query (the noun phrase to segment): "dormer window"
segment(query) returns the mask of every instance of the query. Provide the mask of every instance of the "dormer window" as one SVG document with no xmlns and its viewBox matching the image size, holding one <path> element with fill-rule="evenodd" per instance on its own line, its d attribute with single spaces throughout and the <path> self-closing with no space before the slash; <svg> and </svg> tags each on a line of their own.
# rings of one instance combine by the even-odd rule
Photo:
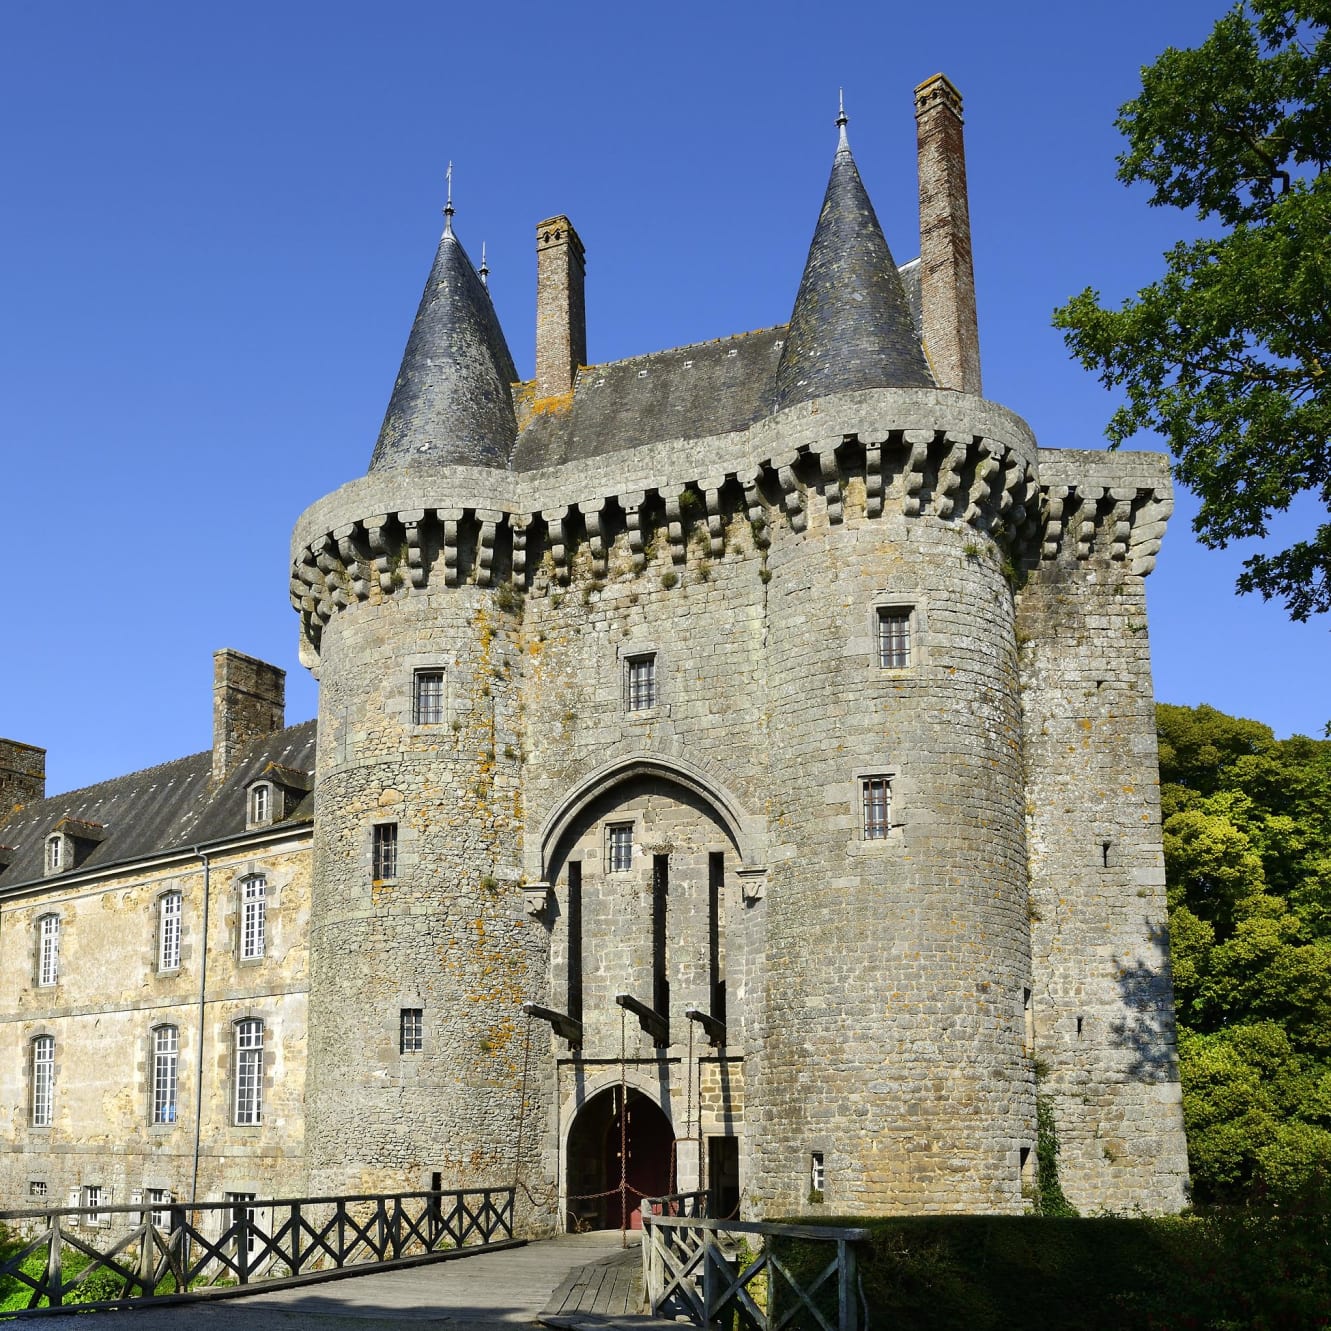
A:
<svg viewBox="0 0 1331 1331">
<path fill-rule="evenodd" d="M 48 839 L 46 845 L 46 873 L 57 873 L 64 867 L 65 856 L 64 851 L 64 837 L 59 834 L 53 834 Z"/>
<path fill-rule="evenodd" d="M 274 817 L 274 791 L 272 785 L 265 781 L 251 786 L 249 797 L 249 812 L 248 827 L 265 826 L 272 822 Z"/>
</svg>

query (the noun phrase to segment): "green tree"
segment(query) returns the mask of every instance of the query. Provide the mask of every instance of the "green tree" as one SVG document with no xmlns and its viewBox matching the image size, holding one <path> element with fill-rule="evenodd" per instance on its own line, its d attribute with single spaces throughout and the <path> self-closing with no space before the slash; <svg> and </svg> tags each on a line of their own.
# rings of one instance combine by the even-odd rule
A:
<svg viewBox="0 0 1331 1331">
<path fill-rule="evenodd" d="M 1296 737 L 1278 742 L 1268 727 L 1211 708 L 1157 707 L 1166 866 L 1185 1118 L 1196 1197 L 1200 1201 L 1239 1200 L 1261 1194 L 1287 1194 L 1331 1182 L 1331 787 L 1331 742 Z"/>
<path fill-rule="evenodd" d="M 1164 275 L 1115 310 L 1089 287 L 1054 314 L 1073 355 L 1126 398 L 1107 426 L 1112 445 L 1144 429 L 1163 434 L 1176 460 L 1175 473 L 1202 501 L 1195 526 L 1202 542 L 1216 549 L 1236 539 L 1267 536 L 1269 519 L 1305 491 L 1318 497 L 1331 516 L 1331 208 L 1331 0 L 1251 0 L 1220 18 L 1209 37 L 1196 49 L 1168 49 L 1142 72 L 1141 94 L 1121 108 L 1117 124 L 1129 144 L 1118 160 L 1121 181 L 1149 185 L 1152 204 L 1192 212 L 1204 234 L 1181 241 L 1166 253 Z M 1283 598 L 1295 620 L 1331 608 L 1331 526 L 1329 521 L 1283 550 L 1256 553 L 1245 561 L 1238 588 Z"/>
</svg>

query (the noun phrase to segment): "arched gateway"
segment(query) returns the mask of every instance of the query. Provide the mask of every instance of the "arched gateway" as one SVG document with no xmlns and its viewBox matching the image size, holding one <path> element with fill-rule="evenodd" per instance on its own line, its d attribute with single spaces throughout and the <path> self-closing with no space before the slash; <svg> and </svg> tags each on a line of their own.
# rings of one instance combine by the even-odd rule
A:
<svg viewBox="0 0 1331 1331">
<path fill-rule="evenodd" d="M 590 1098 L 576 1114 L 567 1137 L 565 1164 L 565 1224 L 570 1231 L 603 1228 L 640 1228 L 640 1205 L 644 1196 L 659 1196 L 675 1190 L 675 1134 L 669 1118 L 649 1096 L 631 1086 L 614 1085 Z"/>
</svg>

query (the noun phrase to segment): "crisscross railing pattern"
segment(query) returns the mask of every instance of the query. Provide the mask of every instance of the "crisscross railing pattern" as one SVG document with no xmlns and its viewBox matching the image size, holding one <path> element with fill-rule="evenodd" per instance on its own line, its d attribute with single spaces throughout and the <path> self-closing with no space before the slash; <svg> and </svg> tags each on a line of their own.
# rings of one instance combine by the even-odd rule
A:
<svg viewBox="0 0 1331 1331">
<path fill-rule="evenodd" d="M 20 1246 L 0 1263 L 0 1286 L 28 1290 L 27 1307 L 1 1316 L 42 1314 L 70 1307 L 114 1307 L 162 1297 L 204 1296 L 223 1287 L 306 1282 L 346 1269 L 425 1261 L 458 1248 L 489 1246 L 513 1240 L 514 1188 L 257 1200 L 54 1209 L 41 1211 L 0 1211 L 0 1220 L 20 1235 Z"/>
<path fill-rule="evenodd" d="M 857 1331 L 859 1325 L 855 1243 L 867 1237 L 868 1231 L 861 1229 L 714 1220 L 684 1213 L 694 1208 L 692 1194 L 645 1200 L 643 1207 L 644 1285 L 653 1315 L 671 1317 L 686 1316 L 699 1326 L 718 1326 L 737 1331 Z M 798 1273 L 775 1239 L 810 1243 L 823 1250 L 811 1263 L 802 1260 Z"/>
</svg>

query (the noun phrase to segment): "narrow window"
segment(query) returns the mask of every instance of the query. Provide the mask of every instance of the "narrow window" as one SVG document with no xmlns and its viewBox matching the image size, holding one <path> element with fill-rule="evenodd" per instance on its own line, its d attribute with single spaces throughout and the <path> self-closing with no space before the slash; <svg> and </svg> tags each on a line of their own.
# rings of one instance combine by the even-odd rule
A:
<svg viewBox="0 0 1331 1331">
<path fill-rule="evenodd" d="M 658 702 L 656 666 L 656 657 L 654 652 L 626 658 L 625 686 L 626 708 L 631 712 L 647 710 L 656 707 Z"/>
<path fill-rule="evenodd" d="M 260 959 L 265 955 L 266 913 L 266 877 L 259 875 L 245 879 L 242 884 L 241 960 Z"/>
<path fill-rule="evenodd" d="M 1023 988 L 1023 997 L 1024 1037 L 1026 1051 L 1029 1053 L 1034 1048 L 1034 1019 L 1031 990 L 1027 988 Z"/>
<path fill-rule="evenodd" d="M 224 1194 L 225 1200 L 233 1205 L 232 1223 L 238 1234 L 243 1233 L 245 1237 L 245 1246 L 244 1251 L 247 1258 L 252 1257 L 257 1246 L 256 1225 L 256 1208 L 247 1204 L 256 1201 L 256 1195 L 251 1192 L 228 1192 Z M 239 1238 L 236 1243 L 236 1249 L 238 1256 L 240 1251 Z"/>
<path fill-rule="evenodd" d="M 418 725 L 442 724 L 444 717 L 444 673 L 440 670 L 418 670 L 413 673 L 413 722 Z"/>
<path fill-rule="evenodd" d="M 877 654 L 879 667 L 885 669 L 896 669 L 909 667 L 911 663 L 911 609 L 907 607 L 882 607 L 876 611 L 877 629 Z"/>
<path fill-rule="evenodd" d="M 61 869 L 63 860 L 63 839 L 59 834 L 49 837 L 47 844 L 47 866 L 49 872 L 55 872 Z"/>
<path fill-rule="evenodd" d="M 179 968 L 181 957 L 181 938 L 182 894 L 178 892 L 168 892 L 159 899 L 158 932 L 158 970 L 164 972 L 174 971 Z"/>
<path fill-rule="evenodd" d="M 709 856 L 708 926 L 709 971 L 711 1000 L 711 1015 L 721 1022 L 726 1022 L 726 982 L 724 969 L 722 915 L 724 880 L 724 853 L 712 852 Z"/>
<path fill-rule="evenodd" d="M 891 780 L 885 776 L 876 776 L 862 779 L 863 833 L 865 839 L 886 839 L 889 833 L 891 805 Z"/>
<path fill-rule="evenodd" d="M 264 1037 L 264 1025 L 261 1020 L 251 1019 L 237 1023 L 235 1039 L 235 1123 L 242 1126 L 257 1125 L 262 1122 L 262 1068 Z"/>
<path fill-rule="evenodd" d="M 272 806 L 272 790 L 268 785 L 257 785 L 251 792 L 251 823 L 257 825 L 265 824 L 270 821 Z"/>
<path fill-rule="evenodd" d="M 46 1197 L 48 1191 L 46 1182 L 43 1180 L 31 1180 L 29 1183 L 29 1195 L 33 1197 Z"/>
<path fill-rule="evenodd" d="M 101 1185 L 85 1185 L 83 1192 L 83 1206 L 88 1209 L 83 1218 L 83 1224 L 90 1226 L 100 1226 L 106 1223 L 107 1219 L 100 1211 L 100 1207 L 104 1204 L 104 1191 Z"/>
<path fill-rule="evenodd" d="M 57 983 L 59 976 L 60 920 L 58 916 L 49 914 L 42 917 L 39 923 L 39 949 L 38 982 L 39 986 L 51 986 Z"/>
<path fill-rule="evenodd" d="M 628 872 L 632 865 L 632 839 L 633 825 L 630 823 L 610 824 L 607 828 L 607 868 L 609 872 Z"/>
<path fill-rule="evenodd" d="M 819 1202 L 823 1200 L 825 1181 L 824 1152 L 819 1151 L 811 1152 L 810 1163 L 810 1201 Z"/>
<path fill-rule="evenodd" d="M 582 865 L 580 861 L 571 861 L 567 866 L 568 898 L 567 927 L 568 946 L 567 955 L 567 1013 L 573 1020 L 581 1022 L 583 1015 L 583 926 Z"/>
<path fill-rule="evenodd" d="M 156 1028 L 153 1033 L 152 1112 L 152 1124 L 167 1125 L 176 1123 L 177 1109 L 178 1032 L 176 1027 L 167 1025 Z"/>
<path fill-rule="evenodd" d="M 376 881 L 396 878 L 398 873 L 398 823 L 383 823 L 373 825 L 372 855 L 373 863 L 373 877 Z"/>
<path fill-rule="evenodd" d="M 416 1008 L 402 1008 L 400 1012 L 400 1053 L 422 1052 L 423 1047 L 423 1010 Z"/>
<path fill-rule="evenodd" d="M 653 1009 L 669 1022 L 670 992 L 667 946 L 668 932 L 669 855 L 653 855 L 652 905 Z"/>
<path fill-rule="evenodd" d="M 32 1045 L 32 1093 L 31 1120 L 34 1127 L 50 1127 L 53 1119 L 54 1037 L 49 1035 L 37 1036 Z"/>
<path fill-rule="evenodd" d="M 145 1190 L 145 1199 L 152 1207 L 149 1218 L 152 1225 L 161 1230 L 169 1231 L 174 1228 L 169 1207 L 172 1197 L 169 1189 L 150 1188 Z"/>
</svg>

